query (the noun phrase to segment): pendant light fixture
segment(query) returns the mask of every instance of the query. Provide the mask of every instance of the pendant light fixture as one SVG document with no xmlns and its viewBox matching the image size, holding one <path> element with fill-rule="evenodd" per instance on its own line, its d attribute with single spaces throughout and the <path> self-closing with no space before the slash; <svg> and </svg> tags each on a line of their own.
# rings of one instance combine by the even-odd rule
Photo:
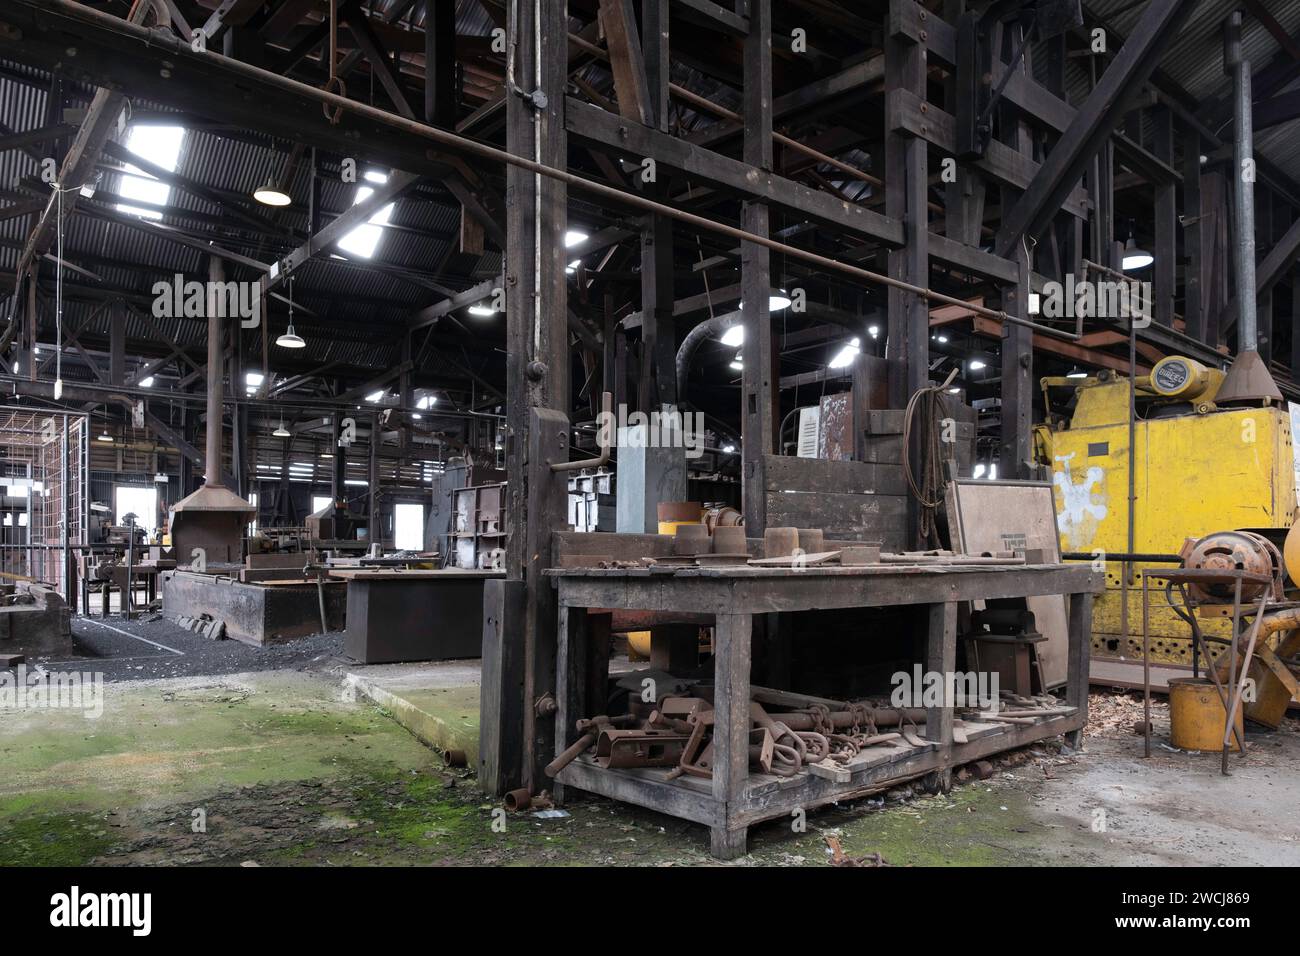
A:
<svg viewBox="0 0 1300 956">
<path fill-rule="evenodd" d="M 292 204 L 292 199 L 276 182 L 273 174 L 268 176 L 267 181 L 253 192 L 253 196 L 256 201 L 265 205 L 275 207 L 284 207 Z"/>
<path fill-rule="evenodd" d="M 292 291 L 293 279 L 291 275 L 288 282 L 288 295 L 289 319 L 286 331 L 276 338 L 276 345 L 281 347 L 294 349 L 305 348 L 305 339 L 296 334 L 293 322 L 293 304 Z"/>
</svg>

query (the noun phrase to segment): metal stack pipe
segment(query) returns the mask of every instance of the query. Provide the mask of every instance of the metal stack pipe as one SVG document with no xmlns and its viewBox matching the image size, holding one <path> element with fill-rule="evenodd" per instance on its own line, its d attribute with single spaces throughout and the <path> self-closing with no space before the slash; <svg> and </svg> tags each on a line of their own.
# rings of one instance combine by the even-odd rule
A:
<svg viewBox="0 0 1300 956">
<path fill-rule="evenodd" d="M 1241 44 L 1242 13 L 1238 11 L 1231 15 L 1225 40 L 1226 65 L 1233 78 L 1234 116 L 1234 175 L 1236 244 L 1235 249 L 1235 267 L 1237 285 L 1239 352 L 1258 351 L 1257 311 L 1255 294 L 1256 250 L 1253 176 L 1246 176 L 1247 165 L 1253 161 L 1252 81 L 1249 60 L 1245 59 Z"/>
<path fill-rule="evenodd" d="M 1225 24 L 1224 50 L 1225 72 L 1232 77 L 1234 116 L 1233 223 L 1235 232 L 1234 271 L 1238 317 L 1238 344 L 1237 355 L 1216 395 L 1216 401 L 1221 404 L 1281 401 L 1282 397 L 1266 364 L 1259 355 L 1256 292 L 1256 255 L 1254 199 L 1252 96 L 1251 63 L 1244 55 L 1241 39 L 1242 13 L 1236 10 Z"/>
<path fill-rule="evenodd" d="M 216 255 L 209 258 L 209 284 L 206 300 L 208 323 L 206 431 L 205 454 L 205 484 L 209 487 L 223 487 L 221 466 L 223 385 L 223 363 L 220 312 L 217 306 L 219 284 L 224 283 L 224 264 Z"/>
<path fill-rule="evenodd" d="M 211 257 L 209 267 L 209 280 L 205 305 L 209 321 L 204 485 L 172 506 L 169 531 L 179 567 L 197 570 L 222 571 L 238 567 L 243 561 L 243 538 L 249 518 L 257 509 L 225 486 L 222 471 L 223 342 L 222 329 L 224 270 L 220 259 Z"/>
</svg>

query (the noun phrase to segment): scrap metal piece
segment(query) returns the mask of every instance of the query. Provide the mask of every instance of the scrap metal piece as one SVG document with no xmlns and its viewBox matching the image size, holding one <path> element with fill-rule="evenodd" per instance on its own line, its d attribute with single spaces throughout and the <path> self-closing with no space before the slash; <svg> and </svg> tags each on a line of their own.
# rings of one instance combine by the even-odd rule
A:
<svg viewBox="0 0 1300 956">
<path fill-rule="evenodd" d="M 595 758 L 597 765 L 604 769 L 615 769 L 674 766 L 678 764 L 688 739 L 687 735 L 669 731 L 647 730 L 621 730 L 608 728 L 602 730 L 597 738 Z"/>
<path fill-rule="evenodd" d="M 1275 600 L 1283 599 L 1282 576 L 1284 562 L 1279 548 L 1263 535 L 1246 531 L 1224 531 L 1210 534 L 1197 539 L 1188 539 L 1180 553 L 1186 569 L 1231 572 L 1239 570 L 1270 577 L 1272 581 L 1268 585 L 1242 580 L 1241 600 L 1252 602 L 1268 591 Z M 1233 601 L 1233 584 L 1226 579 L 1222 582 L 1198 582 L 1189 584 L 1189 592 L 1198 603 L 1213 604 Z"/>
</svg>

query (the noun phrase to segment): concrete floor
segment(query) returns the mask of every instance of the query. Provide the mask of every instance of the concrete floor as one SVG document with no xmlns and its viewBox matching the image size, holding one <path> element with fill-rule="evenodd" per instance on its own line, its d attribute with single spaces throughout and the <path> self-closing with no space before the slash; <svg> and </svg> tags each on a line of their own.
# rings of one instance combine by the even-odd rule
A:
<svg viewBox="0 0 1300 956">
<path fill-rule="evenodd" d="M 143 680 L 126 671 L 106 684 L 104 716 L 92 721 L 74 711 L 0 710 L 0 864 L 525 864 L 682 865 L 711 863 L 704 828 L 596 798 L 577 800 L 558 818 L 525 814 L 507 818 L 504 832 L 492 828 L 497 804 L 476 791 L 471 770 L 447 770 L 438 756 L 390 717 L 423 726 L 436 743 L 469 741 L 477 736 L 477 670 L 471 663 L 357 668 L 329 653 L 311 653 L 281 669 Z M 1044 744 L 1002 759 L 991 780 L 965 780 L 947 797 L 914 796 L 909 787 L 809 814 L 805 833 L 778 821 L 751 830 L 751 854 L 739 864 L 825 865 L 833 836 L 851 858 L 877 853 L 895 865 L 1174 865 L 1223 862 L 1247 865 L 1300 865 L 1300 725 L 1290 721 L 1279 733 L 1251 732 L 1245 760 L 1234 758 L 1234 776 L 1219 777 L 1216 757 L 1163 750 L 1146 761 L 1125 720 L 1092 729 L 1081 754 Z M 1107 694 L 1097 701 L 1139 712 L 1137 702 Z M 1156 715 L 1157 739 L 1166 739 L 1167 718 L 1160 707 Z"/>
</svg>

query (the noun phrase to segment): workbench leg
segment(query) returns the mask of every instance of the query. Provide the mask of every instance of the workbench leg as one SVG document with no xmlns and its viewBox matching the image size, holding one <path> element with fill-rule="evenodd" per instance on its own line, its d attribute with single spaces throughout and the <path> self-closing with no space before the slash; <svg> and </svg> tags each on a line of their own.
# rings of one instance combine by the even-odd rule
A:
<svg viewBox="0 0 1300 956">
<path fill-rule="evenodd" d="M 711 852 L 719 859 L 734 859 L 744 855 L 747 849 L 746 825 L 733 822 L 748 778 L 750 713 L 750 681 L 752 614 L 717 614 L 714 643 L 714 726 L 713 735 L 714 761 L 712 783 L 713 797 L 723 810 L 723 823 L 711 829 Z"/>
<path fill-rule="evenodd" d="M 576 720 L 595 715 L 588 712 L 587 691 L 587 668 L 589 656 L 589 633 L 587 609 L 561 606 L 558 612 L 556 677 L 555 754 L 561 754 L 576 738 Z M 565 797 L 565 786 L 557 781 L 550 781 L 554 802 L 561 806 Z M 592 703 L 602 712 L 604 702 Z"/>
<path fill-rule="evenodd" d="M 106 620 L 109 616 L 110 610 L 111 590 L 111 586 L 108 581 L 104 581 L 101 586 L 102 604 L 102 617 Z"/>
<path fill-rule="evenodd" d="M 1071 595 L 1069 601 L 1067 682 L 1066 703 L 1078 709 L 1086 726 L 1089 702 L 1089 669 L 1094 595 L 1090 591 Z M 1083 728 L 1066 734 L 1066 744 L 1075 749 L 1080 749 L 1083 739 Z"/>
<path fill-rule="evenodd" d="M 949 602 L 929 605 L 926 656 L 926 670 L 933 675 L 939 675 L 944 682 L 945 698 L 952 687 L 951 676 L 955 674 L 957 603 Z M 926 739 L 938 744 L 941 763 L 940 768 L 926 776 L 925 785 L 929 791 L 946 793 L 951 790 L 953 749 L 954 701 L 945 699 L 936 707 L 926 707 Z"/>
</svg>

